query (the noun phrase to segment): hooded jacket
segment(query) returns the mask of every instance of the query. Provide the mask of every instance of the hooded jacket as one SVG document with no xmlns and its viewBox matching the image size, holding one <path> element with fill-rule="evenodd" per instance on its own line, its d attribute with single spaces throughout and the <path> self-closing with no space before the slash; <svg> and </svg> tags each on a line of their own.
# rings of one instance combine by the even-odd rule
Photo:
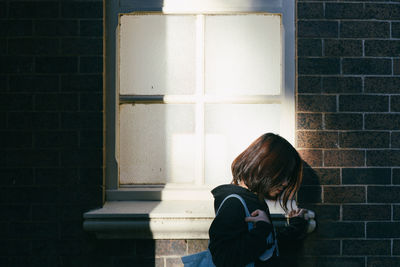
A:
<svg viewBox="0 0 400 267">
<path fill-rule="evenodd" d="M 278 232 L 275 237 L 273 225 L 264 221 L 259 221 L 255 223 L 253 229 L 248 231 L 247 221 L 245 223 L 245 211 L 240 201 L 235 198 L 229 198 L 225 202 L 210 226 L 209 233 L 210 240 L 209 249 L 212 255 L 213 261 L 217 267 L 227 266 L 231 267 L 240 266 L 244 266 L 250 262 L 254 262 L 256 267 L 263 266 L 284 266 L 278 257 L 279 253 L 276 248 L 272 257 L 264 262 L 258 259 L 263 252 L 272 247 L 273 243 L 268 245 L 266 241 L 267 237 L 271 234 L 275 238 L 284 243 L 289 241 L 298 239 L 303 237 L 306 229 L 306 221 L 302 218 L 295 217 L 290 219 L 290 225 Z M 214 199 L 214 208 L 216 212 L 225 198 L 231 194 L 238 194 L 243 198 L 248 208 L 250 213 L 258 209 L 265 211 L 271 222 L 271 217 L 266 203 L 258 199 L 257 195 L 242 187 L 236 185 L 229 184 L 216 187 L 212 192 Z"/>
</svg>

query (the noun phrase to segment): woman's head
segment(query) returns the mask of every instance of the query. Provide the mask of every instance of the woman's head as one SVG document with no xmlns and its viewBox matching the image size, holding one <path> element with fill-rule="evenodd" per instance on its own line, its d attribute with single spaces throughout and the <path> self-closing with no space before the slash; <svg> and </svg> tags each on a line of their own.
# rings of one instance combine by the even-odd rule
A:
<svg viewBox="0 0 400 267">
<path fill-rule="evenodd" d="M 241 181 L 247 186 L 249 190 L 265 198 L 275 200 L 282 200 L 282 208 L 287 211 L 287 204 L 288 200 L 292 199 L 300 186 L 302 178 L 302 161 L 298 153 L 288 141 L 277 135 L 270 133 L 266 133 L 257 139 L 233 161 L 231 168 L 233 176 L 233 183 L 238 185 Z"/>
</svg>

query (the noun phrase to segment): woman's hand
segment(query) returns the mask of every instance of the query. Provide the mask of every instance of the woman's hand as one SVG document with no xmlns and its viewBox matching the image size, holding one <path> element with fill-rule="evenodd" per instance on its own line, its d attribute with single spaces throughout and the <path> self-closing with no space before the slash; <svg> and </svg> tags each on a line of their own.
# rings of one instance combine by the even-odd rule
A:
<svg viewBox="0 0 400 267">
<path fill-rule="evenodd" d="M 291 218 L 299 216 L 304 218 L 305 213 L 307 213 L 307 210 L 305 209 L 298 209 L 296 210 L 292 210 L 288 213 L 288 217 Z"/>
<path fill-rule="evenodd" d="M 245 220 L 247 222 L 251 222 L 255 223 L 259 221 L 264 221 L 268 223 L 271 223 L 265 211 L 264 211 L 257 209 L 251 213 L 251 217 L 246 217 Z"/>
</svg>

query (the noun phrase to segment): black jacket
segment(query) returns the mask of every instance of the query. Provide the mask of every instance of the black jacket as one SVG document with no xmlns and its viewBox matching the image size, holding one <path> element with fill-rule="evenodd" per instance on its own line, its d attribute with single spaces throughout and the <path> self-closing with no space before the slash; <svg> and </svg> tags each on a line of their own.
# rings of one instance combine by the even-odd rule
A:
<svg viewBox="0 0 400 267">
<path fill-rule="evenodd" d="M 274 256 L 265 262 L 258 260 L 258 257 L 268 248 L 266 238 L 274 231 L 272 224 L 262 221 L 257 222 L 251 231 L 248 231 L 248 227 L 245 221 L 245 211 L 240 201 L 235 198 L 229 198 L 221 208 L 218 214 L 213 221 L 209 230 L 210 241 L 209 246 L 214 262 L 217 267 L 227 266 L 231 267 L 240 266 L 244 266 L 251 262 L 255 262 L 255 267 L 264 266 L 285 266 L 277 255 L 277 251 L 274 252 Z M 257 209 L 264 210 L 271 219 L 268 207 L 265 202 L 261 202 L 255 194 L 244 188 L 239 186 L 229 184 L 219 186 L 211 191 L 215 198 L 214 205 L 215 212 L 227 195 L 234 194 L 239 194 L 245 201 L 250 213 Z M 306 225 L 306 221 L 301 218 L 290 218 L 290 226 L 286 227 L 278 232 L 276 237 L 279 243 L 291 242 L 304 236 Z"/>
</svg>

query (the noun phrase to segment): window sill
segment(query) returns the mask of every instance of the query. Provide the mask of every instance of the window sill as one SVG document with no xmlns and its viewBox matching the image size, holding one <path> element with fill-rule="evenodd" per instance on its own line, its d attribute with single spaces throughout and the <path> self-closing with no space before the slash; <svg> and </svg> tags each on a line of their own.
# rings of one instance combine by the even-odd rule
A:
<svg viewBox="0 0 400 267">
<path fill-rule="evenodd" d="M 208 230 L 214 216 L 213 202 L 208 200 L 192 200 L 188 201 L 170 200 L 165 200 L 161 201 L 107 201 L 102 208 L 84 213 L 83 227 L 85 231 L 94 232 L 99 239 L 119 239 L 123 238 L 144 239 L 209 239 Z M 285 220 L 284 215 L 275 213 L 271 215 L 274 219 L 274 225 L 279 227 L 284 224 Z"/>
</svg>

